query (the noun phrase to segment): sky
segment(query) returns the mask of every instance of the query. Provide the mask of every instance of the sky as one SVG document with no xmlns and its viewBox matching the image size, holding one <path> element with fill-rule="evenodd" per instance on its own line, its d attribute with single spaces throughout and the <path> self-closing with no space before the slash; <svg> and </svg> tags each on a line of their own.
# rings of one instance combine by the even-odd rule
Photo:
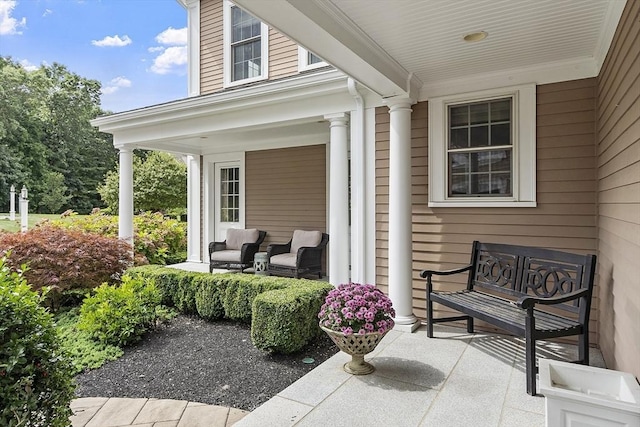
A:
<svg viewBox="0 0 640 427">
<path fill-rule="evenodd" d="M 113 112 L 125 111 L 187 97 L 187 11 L 175 0 L 0 0 L 0 56 L 10 57 L 30 71 L 44 64 L 58 63 L 64 65 L 72 72 L 86 78 L 98 80 L 102 83 L 101 109 Z"/>
</svg>

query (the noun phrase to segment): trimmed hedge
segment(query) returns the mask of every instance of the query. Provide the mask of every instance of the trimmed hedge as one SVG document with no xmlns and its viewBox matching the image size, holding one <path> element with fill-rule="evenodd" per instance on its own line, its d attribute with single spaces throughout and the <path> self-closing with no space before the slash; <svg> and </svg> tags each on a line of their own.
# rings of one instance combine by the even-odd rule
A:
<svg viewBox="0 0 640 427">
<path fill-rule="evenodd" d="M 268 352 L 291 353 L 299 350 L 320 332 L 317 315 L 326 295 L 334 287 L 328 283 L 308 280 L 240 274 L 236 273 L 216 274 L 191 272 L 170 268 L 149 265 L 127 269 L 127 275 L 145 277 L 153 279 L 161 293 L 163 303 L 174 306 L 183 313 L 195 313 L 208 320 L 212 320 L 224 318 L 251 323 L 251 335 L 254 346 Z"/>
</svg>

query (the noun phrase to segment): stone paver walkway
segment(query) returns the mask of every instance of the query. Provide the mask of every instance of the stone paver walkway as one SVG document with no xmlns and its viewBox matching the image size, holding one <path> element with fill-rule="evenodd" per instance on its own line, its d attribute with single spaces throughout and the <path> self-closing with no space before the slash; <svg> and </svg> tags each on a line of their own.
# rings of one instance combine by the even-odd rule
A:
<svg viewBox="0 0 640 427">
<path fill-rule="evenodd" d="M 248 412 L 233 408 L 177 400 L 132 398 L 113 398 L 92 397 L 75 399 L 70 406 L 74 414 L 71 418 L 72 427 L 123 427 L 127 426 L 148 427 L 230 427 L 244 417 Z"/>
</svg>

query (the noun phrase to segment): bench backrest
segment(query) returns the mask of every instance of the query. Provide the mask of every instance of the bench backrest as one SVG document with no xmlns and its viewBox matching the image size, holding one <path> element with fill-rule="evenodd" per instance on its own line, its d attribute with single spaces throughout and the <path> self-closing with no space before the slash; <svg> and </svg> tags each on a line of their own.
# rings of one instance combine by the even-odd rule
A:
<svg viewBox="0 0 640 427">
<path fill-rule="evenodd" d="M 589 289 L 588 298 L 578 298 L 569 303 L 553 305 L 555 307 L 585 316 L 589 311 L 595 271 L 596 255 L 582 255 L 546 249 L 513 245 L 486 243 L 474 241 L 471 262 L 473 268 L 469 276 L 468 289 L 478 287 L 517 298 L 526 295 L 544 298 L 563 295 L 581 289 Z"/>
</svg>

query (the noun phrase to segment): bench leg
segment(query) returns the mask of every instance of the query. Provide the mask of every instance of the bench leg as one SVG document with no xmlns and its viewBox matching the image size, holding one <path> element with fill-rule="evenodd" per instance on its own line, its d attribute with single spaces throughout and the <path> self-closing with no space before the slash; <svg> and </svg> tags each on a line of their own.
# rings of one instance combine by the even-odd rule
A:
<svg viewBox="0 0 640 427">
<path fill-rule="evenodd" d="M 585 365 L 589 365 L 589 345 L 588 330 L 585 330 L 583 334 L 579 335 L 578 349 L 579 355 L 579 362 Z"/>
<path fill-rule="evenodd" d="M 429 293 L 429 289 L 427 292 L 427 334 L 429 338 L 433 338 L 433 303 L 430 299 Z"/>
<path fill-rule="evenodd" d="M 474 333 L 474 321 L 473 317 L 469 316 L 467 320 L 467 332 L 471 334 L 472 333 Z"/>
<path fill-rule="evenodd" d="M 535 320 L 533 317 L 533 310 L 532 308 L 528 310 L 528 315 L 525 321 L 525 348 L 526 370 L 526 383 L 527 393 L 532 396 L 536 396 L 536 378 L 537 370 L 536 366 L 535 343 L 536 343 L 534 335 L 535 327 Z"/>
</svg>

